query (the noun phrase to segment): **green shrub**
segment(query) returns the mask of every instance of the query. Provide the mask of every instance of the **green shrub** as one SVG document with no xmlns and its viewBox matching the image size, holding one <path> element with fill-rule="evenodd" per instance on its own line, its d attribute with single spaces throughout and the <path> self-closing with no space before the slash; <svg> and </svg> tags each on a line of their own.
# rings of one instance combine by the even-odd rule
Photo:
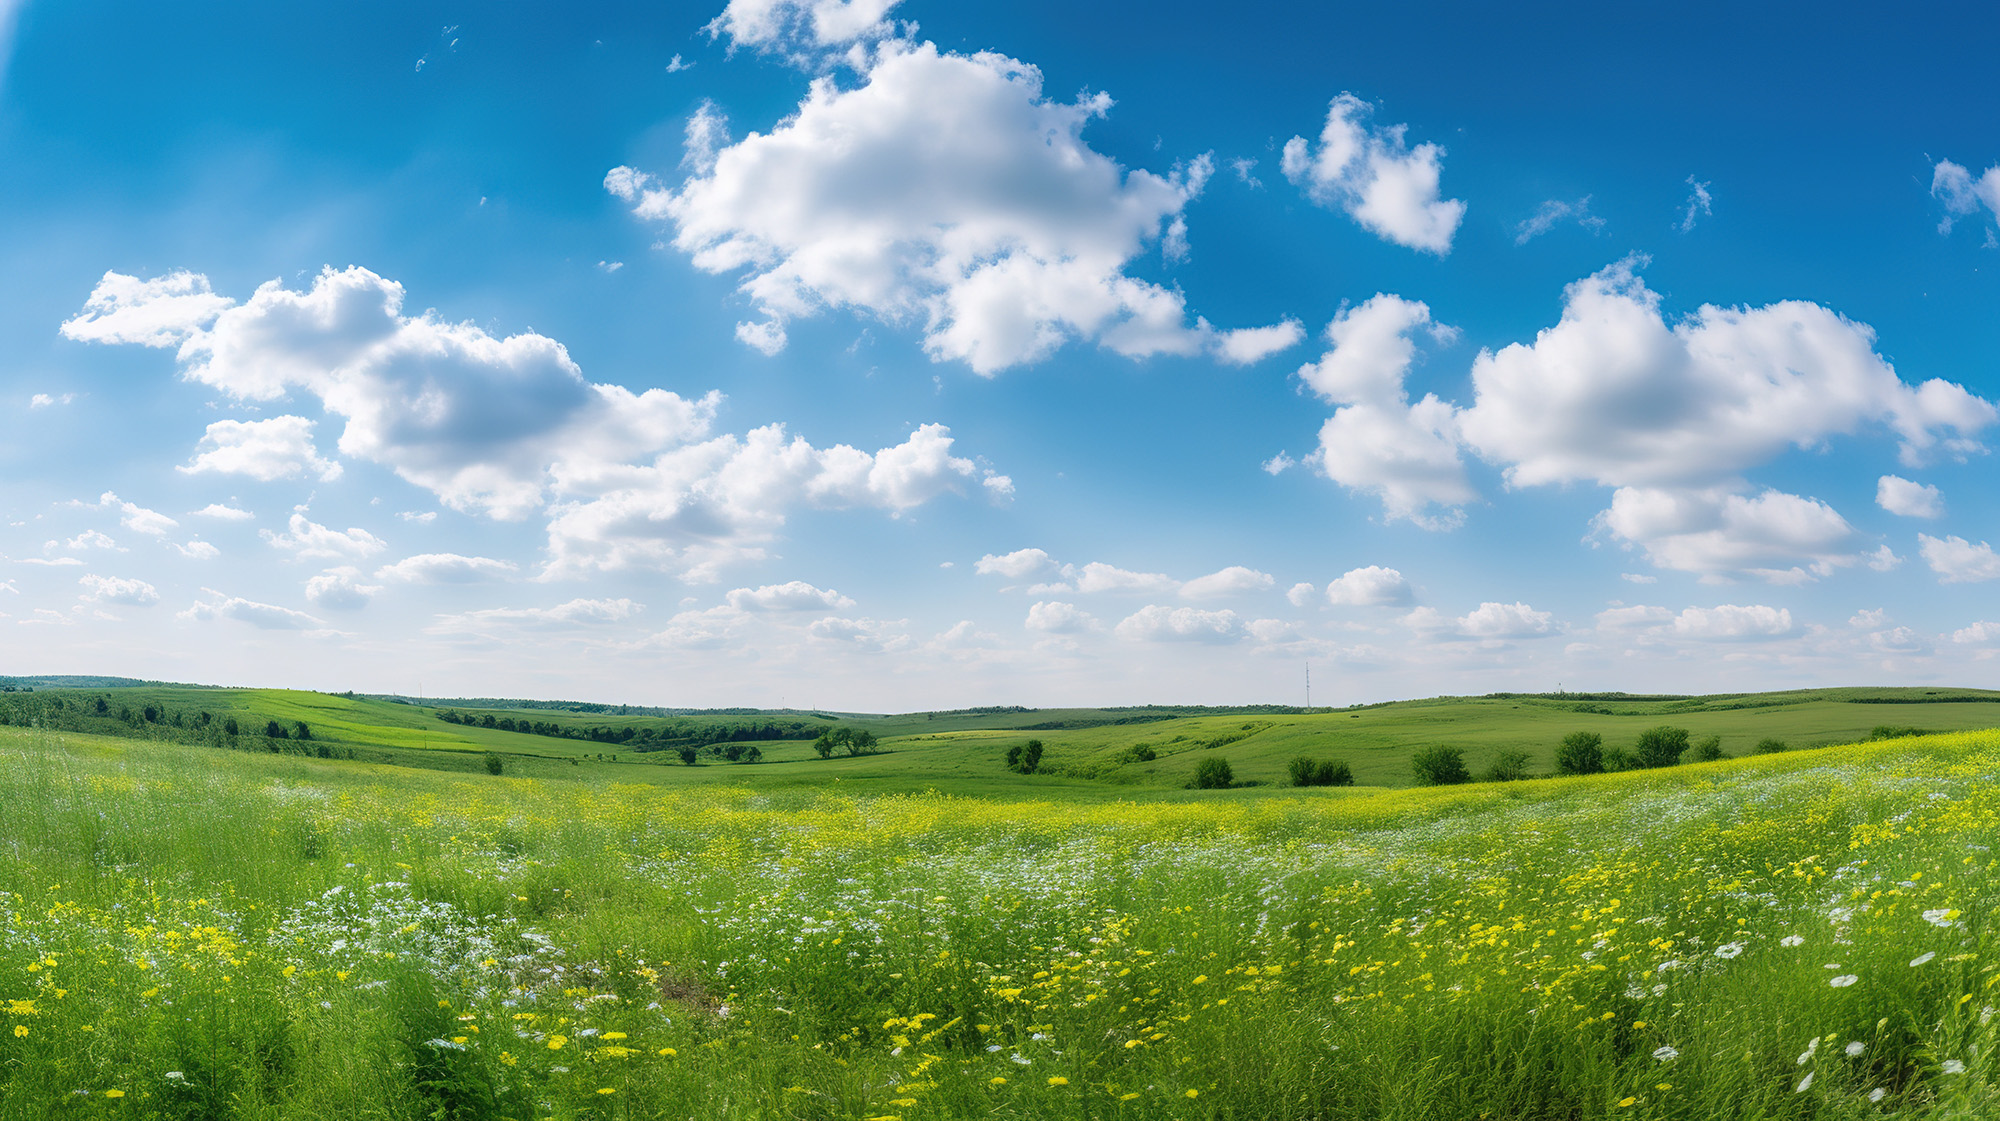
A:
<svg viewBox="0 0 2000 1121">
<path fill-rule="evenodd" d="M 1790 750 L 1789 745 L 1785 740 L 1773 737 L 1767 737 L 1758 741 L 1753 750 L 1756 754 L 1765 754 L 1780 753 Z"/>
<path fill-rule="evenodd" d="M 1621 748 L 1613 748 L 1603 752 L 1602 763 L 1604 772 L 1622 772 L 1637 769 L 1642 765 L 1638 757 Z"/>
<path fill-rule="evenodd" d="M 1325 786 L 1354 786 L 1354 777 L 1349 764 L 1344 761 L 1323 761 L 1318 764 L 1314 776 L 1314 785 Z"/>
<path fill-rule="evenodd" d="M 1419 784 L 1428 786 L 1461 784 L 1471 781 L 1471 776 L 1464 763 L 1461 750 L 1441 744 L 1419 749 L 1412 757 L 1412 765 L 1415 776 Z"/>
<path fill-rule="evenodd" d="M 1725 754 L 1722 750 L 1720 736 L 1711 734 L 1695 744 L 1693 749 L 1695 760 L 1701 762 L 1711 762 L 1725 758 Z"/>
<path fill-rule="evenodd" d="M 1879 725 L 1872 729 L 1869 739 L 1874 740 L 1893 739 L 1922 736 L 1934 734 L 1932 730 L 1909 726 Z"/>
<path fill-rule="evenodd" d="M 1516 750 L 1502 751 L 1481 778 L 1488 782 L 1501 782 L 1518 781 L 1530 777 L 1529 765 L 1530 757 L 1527 752 Z"/>
<path fill-rule="evenodd" d="M 1216 789 L 1229 787 L 1233 781 L 1233 772 L 1227 760 L 1219 757 L 1202 758 L 1195 771 L 1192 786 L 1198 789 Z"/>
<path fill-rule="evenodd" d="M 1291 786 L 1300 787 L 1315 785 L 1314 779 L 1317 772 L 1318 764 L 1315 760 L 1305 757 L 1295 757 L 1288 765 L 1288 775 Z"/>
<path fill-rule="evenodd" d="M 1687 729 L 1668 726 L 1659 726 L 1641 733 L 1635 750 L 1641 767 L 1656 768 L 1677 765 L 1688 748 L 1690 734 Z"/>
<path fill-rule="evenodd" d="M 492 775 L 502 775 L 504 768 L 502 757 L 496 753 L 489 752 L 484 755 L 483 763 L 487 772 Z"/>
<path fill-rule="evenodd" d="M 1601 735 L 1595 732 L 1579 731 L 1570 734 L 1564 738 L 1557 751 L 1556 762 L 1558 773 L 1565 775 L 1583 775 L 1599 773 L 1605 770 L 1605 766 Z"/>
<path fill-rule="evenodd" d="M 1141 743 L 1129 748 L 1121 754 L 1120 759 L 1125 762 L 1149 762 L 1157 759 L 1157 753 L 1149 744 Z"/>
</svg>

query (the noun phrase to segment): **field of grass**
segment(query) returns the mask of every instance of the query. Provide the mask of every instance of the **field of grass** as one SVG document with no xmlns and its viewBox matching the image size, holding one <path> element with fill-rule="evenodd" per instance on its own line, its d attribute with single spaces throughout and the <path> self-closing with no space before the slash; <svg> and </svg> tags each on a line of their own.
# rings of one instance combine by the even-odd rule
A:
<svg viewBox="0 0 2000 1121">
<path fill-rule="evenodd" d="M 1841 689 L 1682 698 L 1617 698 L 1556 695 L 1437 698 L 1336 710 L 1252 709 L 998 709 L 893 715 L 744 713 L 666 716 L 524 707 L 476 709 L 461 702 L 421 705 L 383 698 L 286 690 L 145 686 L 0 693 L 0 722 L 259 750 L 271 747 L 259 733 L 269 721 L 310 727 L 313 747 L 287 741 L 281 751 L 330 749 L 343 758 L 456 771 L 481 771 L 488 752 L 503 757 L 508 775 L 621 775 L 650 782 L 792 788 L 851 782 L 873 791 L 1115 798 L 1185 787 L 1204 758 L 1226 758 L 1239 784 L 1280 785 L 1296 756 L 1347 762 L 1361 785 L 1413 786 L 1410 756 L 1437 744 L 1459 749 L 1476 775 L 1507 751 L 1523 752 L 1533 773 L 1553 774 L 1555 748 L 1569 732 L 1597 732 L 1607 748 L 1630 748 L 1644 729 L 1666 723 L 1719 739 L 1726 755 L 1747 756 L 1761 740 L 1777 739 L 1794 748 L 1862 740 L 1881 724 L 1948 732 L 2000 725 L 2000 692 L 1958 689 Z M 690 768 L 661 739 L 650 746 L 526 733 L 451 722 L 440 714 L 525 720 L 578 731 L 684 733 L 690 730 L 770 723 L 805 729 L 844 726 L 871 731 L 881 740 L 878 754 L 820 760 L 806 739 L 759 740 L 762 762 L 750 767 L 706 753 Z M 1004 754 L 1032 737 L 1047 747 L 1040 774 L 1019 777 L 1005 771 Z M 243 734 L 229 739 L 219 729 L 234 718 Z M 1140 746 L 1157 756 L 1149 762 L 1134 759 Z"/>
<path fill-rule="evenodd" d="M 933 1119 L 938 1118 L 1981 1118 L 1999 1115 L 1995 845 L 2000 843 L 2000 732 L 1938 735 L 1588 778 L 1414 790 L 1160 789 L 997 775 L 985 796 L 879 792 L 863 776 L 897 758 L 969 756 L 964 731 L 886 755 L 755 767 L 552 765 L 542 778 L 457 773 L 17 727 L 0 728 L 0 1117 Z M 1140 727 L 1069 729 L 1061 751 L 1109 750 Z M 1859 706 L 1863 725 L 1910 722 L 1915 706 Z M 761 777 L 819 767 L 815 786 Z"/>
</svg>

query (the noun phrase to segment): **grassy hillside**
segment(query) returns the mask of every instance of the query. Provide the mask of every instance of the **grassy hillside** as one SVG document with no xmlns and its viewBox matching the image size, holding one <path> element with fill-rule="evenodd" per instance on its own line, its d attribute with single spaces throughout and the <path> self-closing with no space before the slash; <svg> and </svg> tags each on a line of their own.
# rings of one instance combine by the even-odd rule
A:
<svg viewBox="0 0 2000 1121">
<path fill-rule="evenodd" d="M 0 1117 L 730 1119 L 922 1121 L 964 1118 L 1288 1119 L 1979 1118 L 2000 1110 L 1997 1019 L 2000 733 L 1941 735 L 1587 778 L 1415 790 L 1173 789 L 993 773 L 989 752 L 1020 730 L 956 731 L 879 756 L 745 767 L 552 762 L 532 780 L 7 726 L 0 729 Z M 1146 734 L 1247 734 L 1214 752 L 1362 727 L 1471 730 L 1518 710 L 1500 701 L 1305 716 L 1246 731 L 1241 715 L 1158 722 Z M 908 786 L 891 765 L 949 775 L 989 796 L 873 793 Z M 300 697 L 291 702 L 333 727 L 370 709 Z M 1071 730 L 1076 758 L 1115 747 L 1116 727 Z"/>
<path fill-rule="evenodd" d="M 1514 695 L 1416 700 L 1338 710 L 1157 708 L 1037 710 L 1010 708 L 890 715 L 737 712 L 658 715 L 534 707 L 472 708 L 461 702 L 420 705 L 401 700 L 283 690 L 142 686 L 0 693 L 0 718 L 12 723 L 258 751 L 304 752 L 443 770 L 480 770 L 491 752 L 510 774 L 549 775 L 588 769 L 618 774 L 645 767 L 648 781 L 784 788 L 843 781 L 876 791 L 1039 792 L 1100 799 L 1186 786 L 1203 758 L 1226 758 L 1239 785 L 1278 785 L 1295 756 L 1345 761 L 1360 785 L 1412 786 L 1411 754 L 1436 744 L 1457 748 L 1476 775 L 1506 751 L 1525 752 L 1532 772 L 1553 774 L 1555 747 L 1571 731 L 1597 732 L 1607 747 L 1630 747 L 1643 730 L 1663 723 L 1688 729 L 1696 740 L 1714 734 L 1728 756 L 1748 756 L 1761 740 L 1778 739 L 1793 747 L 1862 740 L 1881 724 L 1949 732 L 2000 725 L 2000 692 L 1958 689 L 1839 689 L 1694 697 L 1630 697 L 1622 695 Z M 673 746 L 697 737 L 768 725 L 802 738 L 838 726 L 869 730 L 879 738 L 879 753 L 821 760 L 807 738 L 756 741 L 763 760 L 755 765 L 728 762 L 705 749 L 697 766 L 684 766 Z M 1046 745 L 1040 774 L 1010 775 L 1002 763 L 1006 751 L 1033 738 Z M 484 719 L 528 722 L 569 733 L 555 736 L 479 726 Z M 274 745 L 260 734 L 274 719 L 287 730 L 287 740 Z M 233 718 L 240 734 L 230 738 L 220 729 Z M 1144 747 L 1157 758 L 1136 762 L 1135 749 Z M 313 739 L 295 740 L 302 721 Z"/>
</svg>

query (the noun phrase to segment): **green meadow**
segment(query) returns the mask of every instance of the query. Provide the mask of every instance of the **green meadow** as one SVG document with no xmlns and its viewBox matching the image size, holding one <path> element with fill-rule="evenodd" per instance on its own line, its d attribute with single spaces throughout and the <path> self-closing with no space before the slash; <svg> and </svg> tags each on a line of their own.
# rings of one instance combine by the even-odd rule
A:
<svg viewBox="0 0 2000 1121">
<path fill-rule="evenodd" d="M 618 712 L 169 686 L 35 688 L 0 701 L 0 1118 L 727 1118 L 898 1121 L 967 1118 L 1980 1118 L 2000 1115 L 2000 948 L 1995 945 L 2000 802 L 2000 695 L 1964 690 L 1849 690 L 1707 698 L 1485 697 L 1330 710 L 998 710 L 900 715 Z M 1545 775 L 1565 734 L 1594 730 L 1609 749 L 1663 724 L 1718 738 L 1727 759 L 1619 773 L 1415 789 L 1410 757 L 1426 747 L 1456 746 L 1475 773 L 1503 752 L 1524 751 Z M 767 741 L 715 737 L 790 721 L 874 732 L 873 748 L 822 758 L 799 728 Z M 1299 756 L 1347 761 L 1357 786 L 1298 788 L 1284 784 Z M 1046 746 L 1036 774 L 1008 772 L 1005 753 L 1035 738 Z M 1230 789 L 1188 788 L 1202 759 L 1231 763 Z M 727 750 L 755 743 L 762 762 L 728 761 Z M 676 747 L 708 737 L 690 766 Z"/>
</svg>

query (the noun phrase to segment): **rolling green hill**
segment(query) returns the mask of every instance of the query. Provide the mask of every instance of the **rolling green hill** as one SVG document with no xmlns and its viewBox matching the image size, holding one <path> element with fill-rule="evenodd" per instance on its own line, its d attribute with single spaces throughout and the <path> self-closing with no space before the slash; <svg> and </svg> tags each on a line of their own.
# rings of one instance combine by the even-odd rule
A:
<svg viewBox="0 0 2000 1121">
<path fill-rule="evenodd" d="M 1866 739 L 1877 726 L 1944 731 L 2000 726 L 2000 692 L 1968 689 L 1856 688 L 1702 696 L 1641 696 L 1622 694 L 1506 694 L 1422 699 L 1341 709 L 1166 707 L 1047 709 L 1008 707 L 888 715 L 744 710 L 669 710 L 568 702 L 468 701 L 175 685 L 77 686 L 112 678 L 12 678 L 17 691 L 0 693 L 0 721 L 85 732 L 451 770 L 479 770 L 495 755 L 508 773 L 528 775 L 607 768 L 658 782 L 786 787 L 845 782 L 884 792 L 936 789 L 959 793 L 1035 790 L 1094 799 L 1185 788 L 1203 758 L 1226 759 L 1239 786 L 1278 786 L 1294 757 L 1346 761 L 1361 786 L 1412 786 L 1410 756 L 1428 746 L 1456 747 L 1476 775 L 1505 752 L 1524 752 L 1534 773 L 1553 773 L 1555 747 L 1569 732 L 1596 732 L 1608 748 L 1630 748 L 1644 729 L 1664 724 L 1688 729 L 1696 741 L 1715 735 L 1728 756 L 1748 756 L 1762 740 L 1779 740 L 1793 748 Z M 880 744 L 874 753 L 820 759 L 810 741 L 836 726 L 873 732 Z M 1022 777 L 1004 769 L 1005 752 L 1032 739 L 1046 745 L 1039 773 Z M 721 752 L 755 743 L 762 761 L 732 764 Z M 699 765 L 682 765 L 681 746 L 696 747 Z M 275 721 L 283 738 L 264 735 Z"/>
</svg>

